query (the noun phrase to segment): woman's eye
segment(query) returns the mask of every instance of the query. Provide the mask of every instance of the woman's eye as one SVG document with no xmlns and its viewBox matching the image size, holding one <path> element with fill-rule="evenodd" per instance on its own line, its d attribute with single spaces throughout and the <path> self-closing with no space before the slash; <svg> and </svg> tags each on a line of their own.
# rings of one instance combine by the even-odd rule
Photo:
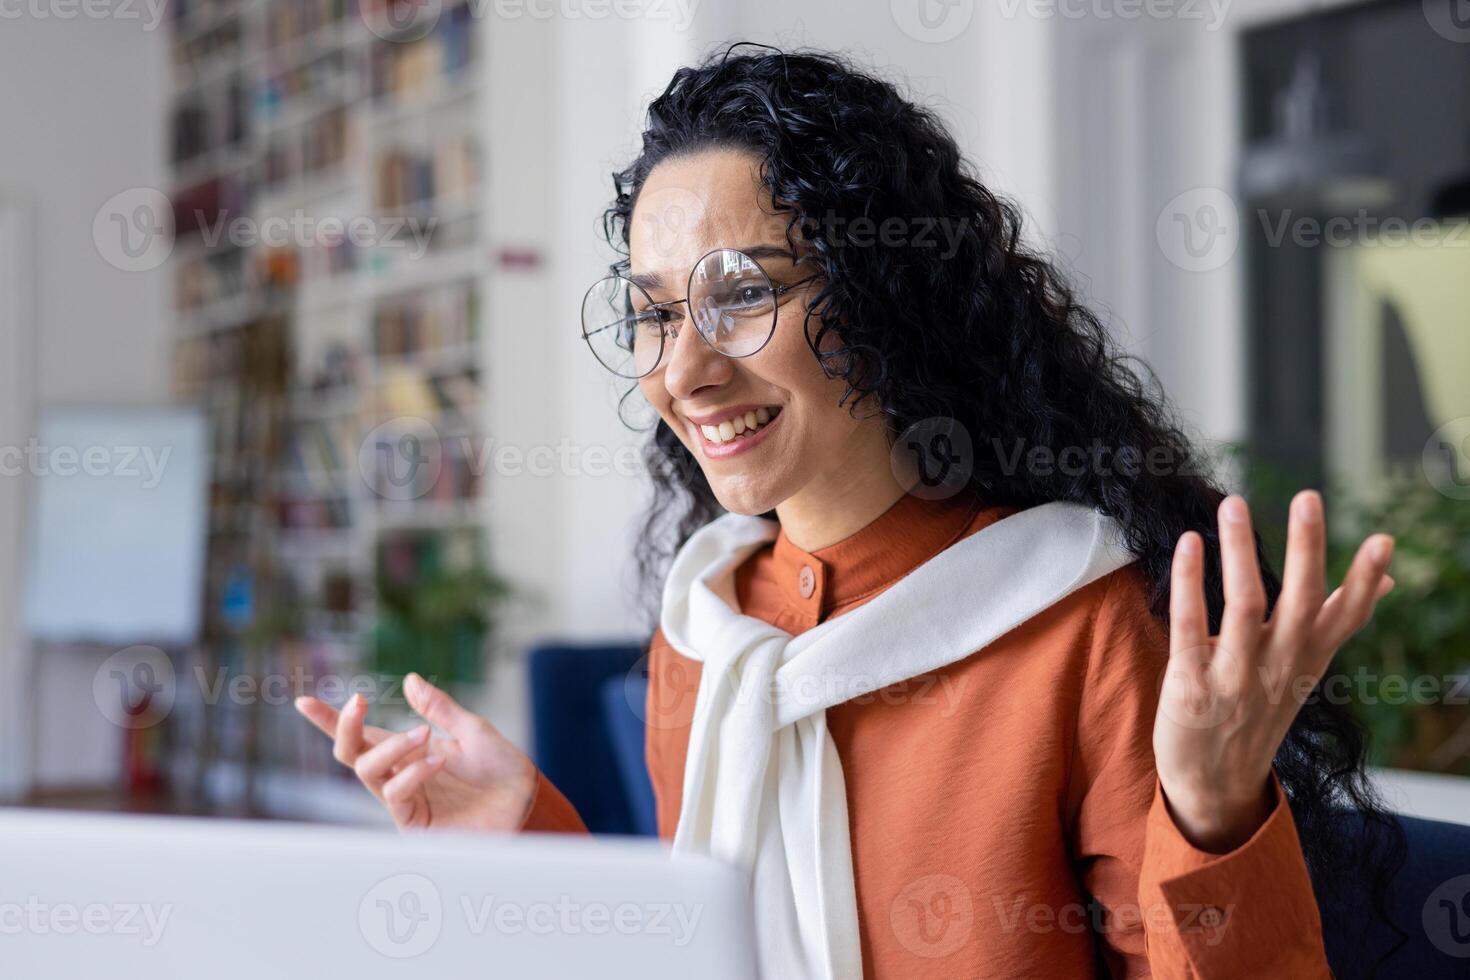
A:
<svg viewBox="0 0 1470 980">
<path fill-rule="evenodd" d="M 717 299 L 717 305 L 729 312 L 761 311 L 767 308 L 772 298 L 772 290 L 763 284 L 740 284 L 732 287 Z"/>
<path fill-rule="evenodd" d="M 655 331 L 662 330 L 668 324 L 677 322 L 680 317 L 678 310 L 660 307 L 648 307 L 634 312 L 633 318 L 640 327 L 647 331 Z"/>
</svg>

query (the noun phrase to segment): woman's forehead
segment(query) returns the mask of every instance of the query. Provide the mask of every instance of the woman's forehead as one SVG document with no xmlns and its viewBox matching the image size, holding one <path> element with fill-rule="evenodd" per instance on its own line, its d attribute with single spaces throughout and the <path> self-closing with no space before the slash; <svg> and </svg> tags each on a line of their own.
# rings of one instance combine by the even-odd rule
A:
<svg viewBox="0 0 1470 980">
<path fill-rule="evenodd" d="M 753 155 L 728 151 L 710 151 L 665 161 L 653 169 L 640 192 L 631 217 L 629 229 L 630 266 L 634 272 L 652 276 L 689 270 L 699 258 L 716 248 L 787 247 L 786 233 L 790 215 L 773 208 L 769 193 L 759 181 L 759 163 Z"/>
</svg>

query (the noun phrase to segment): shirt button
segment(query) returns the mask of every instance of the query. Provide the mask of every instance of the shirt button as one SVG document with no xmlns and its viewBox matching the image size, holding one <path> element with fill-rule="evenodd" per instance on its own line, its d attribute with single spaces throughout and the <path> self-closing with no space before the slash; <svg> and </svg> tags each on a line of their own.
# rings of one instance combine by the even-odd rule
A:
<svg viewBox="0 0 1470 980">
<path fill-rule="evenodd" d="M 811 567 L 804 565 L 800 571 L 798 580 L 800 592 L 803 598 L 810 598 L 813 594 L 815 590 L 815 575 Z"/>
<path fill-rule="evenodd" d="M 1219 927 L 1224 922 L 1224 916 L 1222 910 L 1213 905 L 1206 905 L 1201 911 L 1199 918 L 1199 922 L 1204 928 L 1211 929 Z"/>
</svg>

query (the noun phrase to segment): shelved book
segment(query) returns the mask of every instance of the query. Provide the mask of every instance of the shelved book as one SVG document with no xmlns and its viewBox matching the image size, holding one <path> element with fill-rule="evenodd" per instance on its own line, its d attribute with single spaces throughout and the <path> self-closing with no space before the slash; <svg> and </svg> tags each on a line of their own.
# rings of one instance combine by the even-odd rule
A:
<svg viewBox="0 0 1470 980">
<path fill-rule="evenodd" d="M 374 313 L 372 327 L 375 354 L 381 358 L 408 358 L 418 353 L 465 348 L 479 338 L 477 329 L 479 310 L 478 292 L 473 283 L 463 282 L 437 289 L 420 291 L 385 300 L 378 305 Z"/>
</svg>

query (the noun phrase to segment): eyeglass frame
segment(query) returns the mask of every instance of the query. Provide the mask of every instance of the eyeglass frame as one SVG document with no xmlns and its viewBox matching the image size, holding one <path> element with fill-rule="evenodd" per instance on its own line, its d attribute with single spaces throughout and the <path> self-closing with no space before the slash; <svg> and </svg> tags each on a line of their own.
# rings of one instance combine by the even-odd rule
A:
<svg viewBox="0 0 1470 980">
<path fill-rule="evenodd" d="M 683 304 L 688 308 L 694 275 L 707 258 L 719 252 L 732 252 L 741 256 L 759 271 L 771 288 L 773 304 L 770 325 L 765 338 L 755 349 L 743 354 L 731 354 L 717 348 L 695 322 L 696 334 L 716 353 L 726 357 L 739 359 L 755 355 L 767 346 L 774 334 L 779 315 L 781 296 L 821 278 L 817 273 L 792 283 L 778 283 L 757 259 L 740 248 L 718 247 L 705 252 L 693 263 L 686 281 L 685 298 L 654 303 L 645 288 L 627 276 L 617 273 L 602 277 L 593 283 L 584 294 L 581 306 L 584 311 L 588 298 L 597 287 L 610 279 L 620 279 L 649 298 L 650 303 L 646 310 L 639 311 L 637 319 L 652 310 L 660 321 L 660 345 L 658 354 L 649 369 L 635 376 L 621 374 L 604 363 L 593 347 L 584 318 L 581 327 L 582 338 L 598 363 L 615 376 L 631 380 L 641 380 L 656 371 L 662 362 L 668 338 L 677 339 L 677 330 L 671 332 L 668 322 L 662 315 L 665 309 Z M 615 323 L 596 328 L 594 334 L 618 325 Z M 686 316 L 693 320 L 692 311 Z"/>
</svg>

